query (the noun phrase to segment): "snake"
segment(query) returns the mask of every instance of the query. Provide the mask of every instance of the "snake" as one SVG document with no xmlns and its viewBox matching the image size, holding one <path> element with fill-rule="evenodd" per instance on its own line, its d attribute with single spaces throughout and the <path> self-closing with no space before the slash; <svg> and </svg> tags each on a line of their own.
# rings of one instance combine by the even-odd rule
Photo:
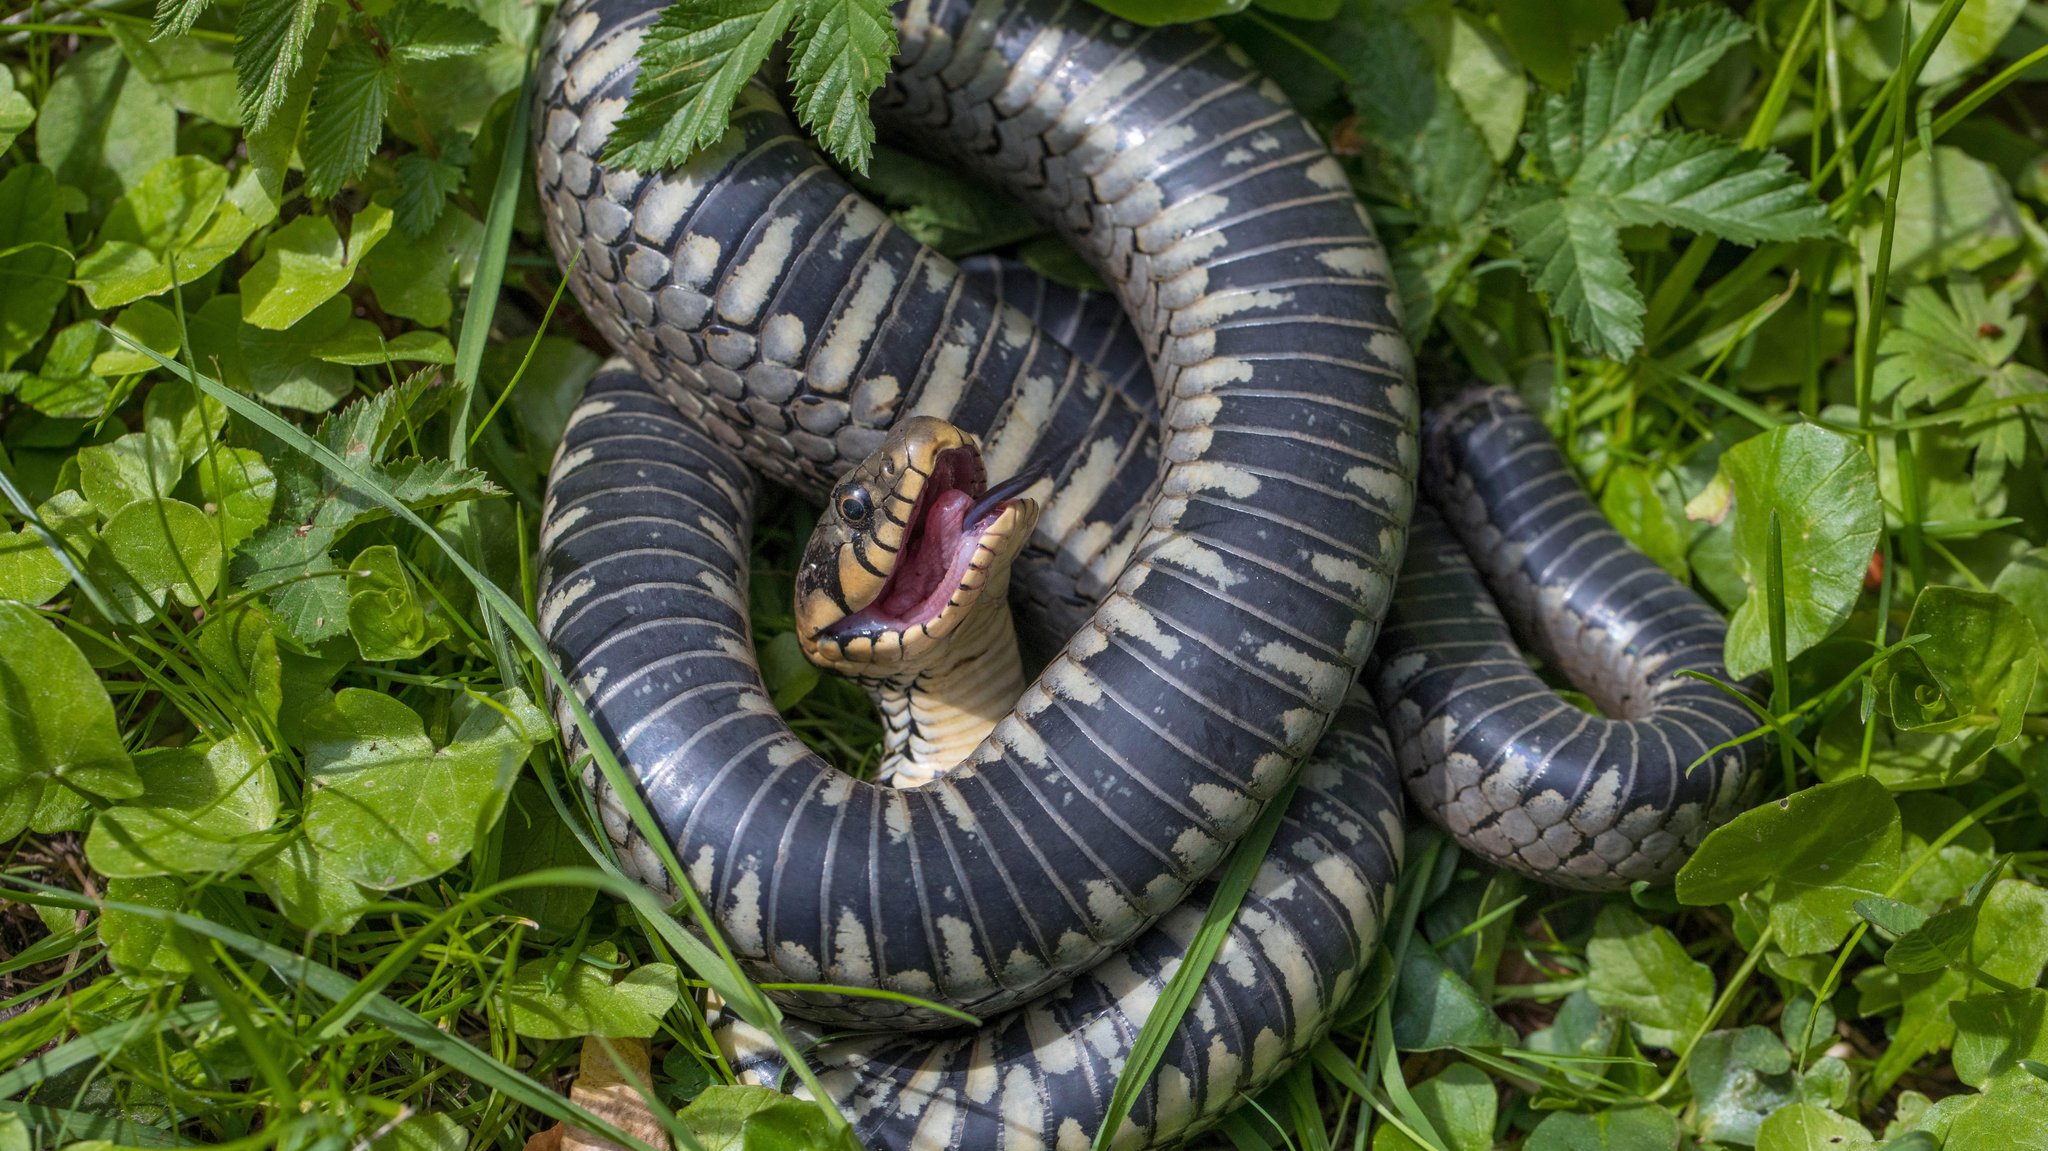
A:
<svg viewBox="0 0 2048 1151">
<path fill-rule="evenodd" d="M 1496 393 L 1422 432 L 1413 369 L 1385 256 L 1340 164 L 1245 56 L 1207 27 L 1142 29 L 1061 0 L 917 0 L 897 8 L 898 64 L 873 106 L 882 129 L 1003 188 L 1060 231 L 1113 286 L 1113 299 L 1070 299 L 1063 341 L 1016 304 L 1045 285 L 991 283 L 916 243 L 817 156 L 765 85 L 744 87 L 725 137 L 676 172 L 644 174 L 602 162 L 659 7 L 648 0 L 568 0 L 550 20 L 535 91 L 535 165 L 550 242 L 586 315 L 620 355 L 589 387 L 557 451 L 543 517 L 537 617 L 579 698 L 627 769 L 685 871 L 671 877 L 600 775 L 585 773 L 624 869 L 661 891 L 689 882 L 745 968 L 813 1029 L 822 1081 L 870 1146 L 1065 1146 L 1089 1138 L 1137 1031 L 1200 923 L 1209 877 L 1270 802 L 1292 795 L 1238 918 L 1116 1145 L 1166 1145 L 1200 1130 L 1301 1056 L 1354 988 L 1382 925 L 1401 852 L 1401 787 L 1485 857 L 1551 880 L 1596 888 L 1667 876 L 1706 829 L 1739 809 L 1757 752 L 1745 706 L 1683 670 L 1720 675 L 1705 603 L 1583 515 L 1595 510 L 1533 417 Z M 763 479 L 822 502 L 897 426 L 929 416 L 974 437 L 988 475 L 1046 465 L 1011 575 L 1021 626 L 1052 654 L 958 766 L 909 788 L 852 779 L 794 736 L 762 684 L 748 617 L 749 526 Z M 1584 673 L 1599 716 L 1559 697 L 1520 655 L 1518 630 L 1551 668 Z M 897 992 L 982 1016 L 974 1031 L 905 999 L 816 990 L 817 984 Z M 1392 595 L 1404 557 L 1448 572 L 1414 601 Z M 1508 426 L 1516 455 L 1463 450 Z M 1564 487 L 1525 507 L 1515 496 L 1561 477 Z M 1440 516 L 1415 500 L 1426 467 L 1438 502 Z"/>
</svg>

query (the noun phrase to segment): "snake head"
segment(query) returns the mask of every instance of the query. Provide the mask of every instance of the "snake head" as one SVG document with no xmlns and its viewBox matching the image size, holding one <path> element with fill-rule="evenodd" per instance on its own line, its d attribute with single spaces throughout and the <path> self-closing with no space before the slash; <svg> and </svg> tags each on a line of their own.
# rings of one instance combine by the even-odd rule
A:
<svg viewBox="0 0 2048 1151">
<path fill-rule="evenodd" d="M 897 423 L 879 449 L 837 483 L 810 539 L 796 578 L 797 635 L 812 662 L 854 673 L 894 674 L 930 654 L 971 619 L 1007 611 L 1009 566 L 1028 541 L 1039 516 L 1039 503 L 1022 495 L 1042 477 L 1035 469 L 990 487 L 979 444 L 973 436 L 940 419 L 920 416 Z"/>
</svg>

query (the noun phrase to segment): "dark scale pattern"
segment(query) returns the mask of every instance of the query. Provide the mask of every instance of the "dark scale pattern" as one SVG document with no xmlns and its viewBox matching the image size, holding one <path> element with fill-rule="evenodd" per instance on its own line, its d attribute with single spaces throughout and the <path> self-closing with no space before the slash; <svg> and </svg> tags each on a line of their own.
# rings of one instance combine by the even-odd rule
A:
<svg viewBox="0 0 2048 1151">
<path fill-rule="evenodd" d="M 630 90 L 638 33 L 653 16 L 653 0 L 570 0 L 552 19 L 537 85 L 537 169 L 552 242 L 586 311 L 659 391 L 759 471 L 817 494 L 903 415 L 936 414 L 984 436 L 995 475 L 1042 455 L 1056 465 L 1037 535 L 1015 579 L 1030 603 L 1094 609 L 967 765 L 909 792 L 855 782 L 803 749 L 763 702 L 716 707 L 750 650 L 738 612 L 652 623 L 656 593 L 614 586 L 602 565 L 640 556 L 648 584 L 676 585 L 662 524 L 638 515 L 621 523 L 556 491 L 541 611 L 591 705 L 620 734 L 648 801 L 735 949 L 763 981 L 834 981 L 906 991 L 987 1015 L 1032 1000 L 1100 960 L 1172 909 L 1206 876 L 1312 749 L 1370 649 L 1402 551 L 1419 451 L 1409 357 L 1392 306 L 1384 257 L 1340 170 L 1305 123 L 1212 32 L 1139 30 L 1065 3 L 909 5 L 898 13 L 905 63 L 882 119 L 939 151 L 995 149 L 1009 188 L 1064 229 L 1114 282 L 1151 358 L 1167 434 L 1150 436 L 1152 409 L 889 223 L 820 162 L 763 88 L 750 88 L 723 143 L 666 177 L 605 171 L 596 159 Z M 800 1003 L 827 1022 L 925 1027 L 942 1021 L 881 1000 Z M 564 448 L 557 475 L 585 484 L 627 446 L 599 439 Z M 645 881 L 666 882 L 607 798 L 614 837 Z M 1281 323 L 1320 358 L 1296 363 L 1258 333 Z M 704 515 L 744 551 L 738 510 Z M 781 882 L 795 858 L 805 859 L 804 882 Z"/>
</svg>

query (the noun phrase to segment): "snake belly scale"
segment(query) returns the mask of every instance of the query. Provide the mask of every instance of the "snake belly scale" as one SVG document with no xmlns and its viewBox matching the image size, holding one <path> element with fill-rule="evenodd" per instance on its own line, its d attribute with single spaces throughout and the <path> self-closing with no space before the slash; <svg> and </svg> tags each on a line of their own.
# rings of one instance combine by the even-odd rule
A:
<svg viewBox="0 0 2048 1151">
<path fill-rule="evenodd" d="M 899 70 L 876 103 L 877 121 L 1007 189 L 1063 232 L 1116 289 L 1116 308 L 982 268 L 968 275 L 912 242 L 819 161 L 763 88 L 749 88 L 722 143 L 666 177 L 607 170 L 596 160 L 631 88 L 633 51 L 656 6 L 651 0 L 570 0 L 550 26 L 536 98 L 536 162 L 550 235 L 583 308 L 625 358 L 602 373 L 572 420 L 551 478 L 543 539 L 541 625 L 725 933 L 757 979 L 891 988 L 967 1008 L 990 1020 L 970 1034 L 918 1033 L 945 1020 L 883 1000 L 805 993 L 781 997 L 812 1033 L 890 1028 L 815 1049 L 824 1084 L 870 1146 L 1070 1147 L 1091 1137 L 1131 1042 L 1201 915 L 1203 880 L 1291 777 L 1302 781 L 1229 939 L 1115 1145 L 1164 1146 L 1203 1128 L 1318 1039 L 1370 955 L 1400 852 L 1399 781 L 1480 854 L 1545 878 L 1601 887 L 1668 875 L 1699 836 L 1740 805 L 1758 744 L 1700 756 L 1751 727 L 1741 707 L 1670 687 L 1679 670 L 1720 671 L 1697 598 L 1654 573 L 1603 599 L 1611 578 L 1641 575 L 1613 532 L 1560 554 L 1537 537 L 1590 505 L 1555 455 L 1501 471 L 1459 449 L 1488 436 L 1542 437 L 1536 420 L 1497 393 L 1472 419 L 1432 421 L 1428 464 L 1384 258 L 1342 172 L 1273 88 L 1211 32 L 1132 29 L 1082 4 L 921 1 L 898 8 Z M 1013 575 L 1028 634 L 1070 639 L 962 767 L 905 790 L 855 782 L 803 748 L 762 689 L 747 624 L 744 572 L 758 475 L 817 497 L 912 415 L 940 416 L 983 439 L 994 475 L 1050 460 L 1038 526 Z M 1354 677 L 1373 647 L 1402 555 L 1419 469 L 1459 537 L 1425 513 L 1403 582 L 1456 580 L 1457 595 L 1398 605 L 1369 678 L 1395 731 L 1396 757 Z M 1564 670 L 1620 686 L 1594 697 L 1626 718 L 1543 734 L 1570 709 L 1522 663 L 1509 624 Z M 595 778 L 606 829 L 629 869 L 657 888 L 670 880 Z M 1561 479 L 1543 508 L 1503 520 L 1519 485 Z"/>
</svg>

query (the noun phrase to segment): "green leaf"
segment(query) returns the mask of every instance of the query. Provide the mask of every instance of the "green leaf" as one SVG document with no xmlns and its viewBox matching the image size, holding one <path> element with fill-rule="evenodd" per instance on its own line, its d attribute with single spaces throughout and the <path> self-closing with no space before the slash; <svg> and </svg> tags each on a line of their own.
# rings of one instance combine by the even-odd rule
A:
<svg viewBox="0 0 2048 1151">
<path fill-rule="evenodd" d="M 191 608 L 205 603 L 217 584 L 223 555 L 218 533 L 205 512 L 181 500 L 136 500 L 114 514 L 101 529 L 98 547 L 88 557 L 86 569 L 109 594 L 113 608 L 125 617 L 117 622 L 142 623 L 152 619 L 155 611 L 166 607 L 172 599 Z"/>
<path fill-rule="evenodd" d="M 341 334 L 353 319 L 347 298 L 336 296 L 322 302 L 302 318 L 283 329 L 273 331 L 241 323 L 239 297 L 216 298 L 206 309 L 209 316 L 222 298 L 235 305 L 232 317 L 222 316 L 228 325 L 227 336 L 234 341 L 231 354 L 243 370 L 244 378 L 237 383 L 271 405 L 309 412 L 325 412 L 354 392 L 354 375 L 346 366 L 318 360 L 315 350 Z"/>
<path fill-rule="evenodd" d="M 377 327 L 367 321 L 350 320 L 340 331 L 322 341 L 314 350 L 314 355 L 326 362 L 357 366 L 374 366 L 402 362 L 452 364 L 456 358 L 446 337 L 437 332 L 418 330 L 407 331 L 387 340 Z"/>
<path fill-rule="evenodd" d="M 275 331 L 291 327 L 348 285 L 359 263 L 389 232 L 393 216 L 388 208 L 373 202 L 356 215 L 346 244 L 326 217 L 300 216 L 270 236 L 263 256 L 241 280 L 243 317 L 250 325 Z"/>
<path fill-rule="evenodd" d="M 1991 57 L 2026 9 L 2025 0 L 1973 0 L 1960 6 L 1948 30 L 1929 55 L 1917 81 L 1920 86 L 1933 87 L 1959 78 Z M 1899 50 L 1902 34 L 1909 26 L 1915 37 L 1931 26 L 1943 5 L 1939 0 L 1906 0 L 1882 5 L 1869 22 L 1849 22 L 1844 54 L 1861 72 L 1875 80 L 1886 79 L 1901 68 Z"/>
<path fill-rule="evenodd" d="M 154 32 L 159 38 L 179 37 L 190 31 L 199 16 L 203 14 L 211 4 L 212 0 L 157 0 L 154 23 Z"/>
<path fill-rule="evenodd" d="M 301 836 L 290 839 L 282 852 L 255 864 L 250 873 L 291 922 L 310 932 L 339 933 L 349 930 L 368 907 L 371 897 L 344 874 L 344 870 L 319 852 Z"/>
<path fill-rule="evenodd" d="M 820 669 L 805 656 L 796 633 L 784 631 L 773 635 L 759 650 L 761 674 L 777 708 L 786 710 L 805 698 L 820 683 Z"/>
<path fill-rule="evenodd" d="M 1416 1104 L 1438 1134 L 1447 1139 L 1447 1151 L 1491 1151 L 1498 1103 L 1498 1090 L 1485 1073 L 1465 1062 L 1453 1063 L 1437 1075 L 1410 1088 Z M 1423 1147 L 1389 1124 L 1382 1124 L 1373 1132 L 1372 1151 L 1423 1151 Z"/>
<path fill-rule="evenodd" d="M 1720 1144 L 1755 1144 L 1764 1117 L 1802 1096 L 1807 1089 L 1794 1068 L 1791 1054 L 1775 1035 L 1760 1026 L 1710 1032 L 1696 1046 L 1686 1074 L 1697 1104 L 1696 1124 L 1700 1138 Z M 1820 1064 L 1831 1063 L 1845 1071 L 1839 1060 L 1823 1059 Z"/>
<path fill-rule="evenodd" d="M 238 127 L 240 118 L 233 53 L 230 45 L 180 34 L 153 40 L 134 24 L 111 22 L 104 25 L 131 64 L 160 91 L 175 108 L 229 128 Z"/>
<path fill-rule="evenodd" d="M 140 301 L 123 310 L 109 326 L 113 331 L 98 333 L 97 350 L 89 366 L 92 374 L 112 378 L 141 374 L 155 366 L 154 360 L 115 337 L 117 333 L 164 356 L 174 356 L 179 350 L 179 326 L 175 315 L 168 309 L 152 301 Z"/>
<path fill-rule="evenodd" d="M 392 545 L 384 544 L 362 550 L 349 562 L 347 619 L 354 640 L 365 661 L 383 661 L 415 658 L 449 637 L 453 630 L 433 597 L 422 591 Z"/>
<path fill-rule="evenodd" d="M 1970 731 L 1952 770 L 1970 766 L 1995 748 L 2017 740 L 2034 685 L 2041 646 L 2025 614 L 1998 594 L 1938 585 L 1924 589 L 1916 599 L 1905 634 L 1927 636 L 1921 643 L 1892 652 L 1877 668 L 1872 680 L 1882 709 L 1902 728 L 1912 731 Z"/>
<path fill-rule="evenodd" d="M 1669 1151 L 1678 1145 L 1680 1132 L 1676 1121 L 1668 1111 L 1656 1106 L 1620 1107 L 1590 1115 L 1567 1112 L 1552 1113 L 1541 1120 L 1523 1146 L 1523 1151 Z"/>
<path fill-rule="evenodd" d="M 677 1115 L 705 1151 L 788 1151 L 799 1148 L 820 1151 L 860 1151 L 860 1145 L 849 1128 L 832 1129 L 818 1106 L 763 1087 L 712 1084 Z"/>
<path fill-rule="evenodd" d="M 97 325 L 88 320 L 59 329 L 35 374 L 20 381 L 18 395 L 23 402 L 45 415 L 57 418 L 95 418 L 104 413 L 111 394 L 110 384 L 92 371 L 92 363 L 102 335 Z"/>
<path fill-rule="evenodd" d="M 1649 557 L 1681 580 L 1688 578 L 1690 570 L 1686 558 L 1691 541 L 1690 532 L 1680 509 L 1666 500 L 1650 471 L 1636 465 L 1624 464 L 1612 468 L 1599 495 L 1602 514 Z"/>
<path fill-rule="evenodd" d="M 203 755 L 191 748 L 154 749 L 138 754 L 134 764 L 145 786 L 142 797 L 99 814 L 85 843 L 86 858 L 99 873 L 122 878 L 168 875 L 234 874 L 271 845 L 266 834 L 280 814 L 277 785 L 263 750 L 243 735 L 216 744 Z"/>
<path fill-rule="evenodd" d="M 0 600 L 0 792 L 44 778 L 112 799 L 133 798 L 144 790 L 116 728 L 113 706 L 99 677 L 68 637 L 29 607 Z"/>
<path fill-rule="evenodd" d="M 1515 1035 L 1471 986 L 1447 965 L 1436 950 L 1419 942 L 1406 948 L 1393 998 L 1393 1031 L 1397 1047 L 1405 1051 L 1435 1050 L 1455 1046 L 1480 1047 L 1513 1047 Z"/>
<path fill-rule="evenodd" d="M 144 401 L 143 424 L 146 433 L 160 441 L 172 444 L 186 467 L 202 459 L 214 445 L 215 438 L 227 428 L 227 415 L 225 407 L 181 380 L 169 379 L 152 384 Z M 176 319 L 171 317 L 166 340 L 172 351 L 117 322 L 116 331 L 139 340 L 166 356 L 176 350 Z M 124 316 L 138 313 L 139 309 L 131 309 Z M 105 352 L 94 363 L 104 362 Z"/>
<path fill-rule="evenodd" d="M 0 532 L 0 600 L 12 600 L 31 605 L 46 603 L 70 585 L 70 573 L 31 524 L 24 524 L 17 532 Z M 37 516 L 50 531 L 71 547 L 75 559 L 84 557 L 90 550 L 97 516 L 87 500 L 74 491 L 64 491 L 52 497 L 37 508 Z"/>
<path fill-rule="evenodd" d="M 573 830 L 557 815 L 542 786 L 530 778 L 522 778 L 515 786 L 503 820 L 499 872 L 505 879 L 557 867 L 587 865 L 589 858 Z M 537 921 L 542 928 L 573 936 L 594 905 L 596 891 L 588 886 L 525 887 L 505 894 L 502 900 L 511 911 Z"/>
<path fill-rule="evenodd" d="M 447 747 L 434 748 L 417 713 L 389 695 L 348 687 L 308 717 L 307 773 L 311 790 L 305 820 L 306 838 L 340 874 L 374 890 L 390 890 L 436 876 L 466 857 L 480 832 L 494 822 L 513 778 L 532 746 L 551 732 L 545 717 L 515 689 L 474 706 Z"/>
<path fill-rule="evenodd" d="M 383 136 L 383 120 L 397 84 L 395 73 L 368 43 L 355 38 L 329 51 L 316 82 L 301 149 L 306 165 L 308 194 L 320 200 L 332 197 L 344 184 L 362 174 Z"/>
<path fill-rule="evenodd" d="M 1520 185 L 1503 197 L 1497 211 L 1513 242 L 1532 287 L 1546 297 L 1551 310 L 1564 319 L 1573 338 L 1603 354 L 1626 360 L 1641 346 L 1645 303 L 1621 248 L 1619 220 L 1609 206 L 1600 199 Z"/>
<path fill-rule="evenodd" d="M 227 611 L 208 614 L 193 649 L 200 667 L 214 683 L 220 685 L 248 716 L 273 726 L 278 722 L 283 701 L 283 668 L 272 621 L 259 604 L 246 603 Z"/>
<path fill-rule="evenodd" d="M 253 449 L 219 447 L 192 467 L 187 482 L 195 485 L 204 510 L 217 520 L 223 548 L 231 554 L 246 540 L 268 523 L 277 490 L 275 477 L 260 453 Z"/>
<path fill-rule="evenodd" d="M 2048 1061 L 2048 990 L 2029 988 L 2021 991 L 1975 996 L 1955 1002 L 1950 1009 L 1956 1029 L 1953 1063 L 1958 1079 L 1981 1089 L 1992 1079 L 2019 1067 L 2022 1060 Z"/>
<path fill-rule="evenodd" d="M 602 158 L 606 164 L 653 172 L 681 163 L 694 153 L 717 142 L 726 133 L 731 108 L 749 79 L 757 73 L 798 12 L 796 0 L 706 0 L 667 7 L 645 33 L 637 55 L 638 75 L 632 97 L 617 123 Z"/>
<path fill-rule="evenodd" d="M 1954 1120 L 1941 1151 L 2011 1151 L 2016 1148 L 2048 1146 L 2048 1083 L 2030 1074 L 2014 1070 L 1989 1083 L 1982 1097 Z"/>
<path fill-rule="evenodd" d="M 500 38 L 498 31 L 471 12 L 455 6 L 424 0 L 411 0 L 401 7 L 391 35 L 391 50 L 398 59 L 413 61 L 439 60 L 473 55 L 495 45 Z"/>
<path fill-rule="evenodd" d="M 1587 944 L 1587 988 L 1593 1000 L 1602 1007 L 1616 1011 L 1636 1028 L 1644 1044 L 1677 1050 L 1704 1023 L 1713 1000 L 1714 981 L 1711 969 L 1692 959 L 1674 937 L 1663 928 L 1651 926 L 1623 906 L 1609 905 L 1600 912 L 1592 940 Z"/>
<path fill-rule="evenodd" d="M 77 456 L 81 490 L 103 518 L 110 518 L 133 502 L 154 500 L 169 493 L 183 470 L 183 459 L 175 443 L 160 435 L 141 432 L 124 435 L 108 443 L 84 448 Z"/>
<path fill-rule="evenodd" d="M 0 371 L 4 371 L 43 337 L 67 291 L 66 278 L 70 265 L 69 240 L 55 177 L 49 168 L 36 164 L 21 164 L 0 177 Z"/>
<path fill-rule="evenodd" d="M 245 0 L 238 17 L 235 59 L 241 97 L 242 124 L 253 133 L 265 128 L 286 103 L 291 82 L 302 61 L 311 33 L 324 0 Z"/>
<path fill-rule="evenodd" d="M 1740 17 L 1716 4 L 1679 8 L 1651 21 L 1628 24 L 1580 59 L 1569 94 L 1547 96 L 1537 124 L 1536 152 L 1557 179 L 1571 180 L 1586 157 L 1630 138 L 1646 135 L 1658 127 L 1660 117 L 1679 93 L 1703 77 L 1723 53 L 1748 39 L 1752 31 Z"/>
<path fill-rule="evenodd" d="M 425 236 L 442 216 L 450 195 L 460 190 L 467 175 L 466 168 L 414 151 L 401 157 L 393 165 L 398 189 L 392 203 L 397 227 L 406 236 L 417 238 Z"/>
<path fill-rule="evenodd" d="M 1148 27 L 1205 20 L 1241 11 L 1248 6 L 1250 0 L 1108 0 L 1098 6 L 1118 17 Z M 1306 6 L 1314 0 L 1292 0 Z"/>
<path fill-rule="evenodd" d="M 385 312 L 407 318 L 429 327 L 445 326 L 452 314 L 452 285 L 465 280 L 473 270 L 481 248 L 482 224 L 463 210 L 443 211 L 425 234 L 408 243 L 381 245 L 364 260 L 363 275 Z M 403 231 L 405 209 L 402 196 L 395 208 Z"/>
<path fill-rule="evenodd" d="M 100 918 L 97 931 L 107 947 L 108 960 L 126 979 L 146 985 L 189 974 L 190 963 L 168 936 L 173 927 L 158 918 L 110 907 Z M 105 887 L 108 901 L 170 911 L 178 910 L 184 902 L 185 886 L 175 879 L 155 877 L 136 879 L 111 879 Z"/>
<path fill-rule="evenodd" d="M 1485 205 L 1495 176 L 1494 155 L 1447 76 L 1440 72 L 1429 46 L 1411 22 L 1413 15 L 1369 8 L 1361 35 L 1345 38 L 1345 69 L 1351 78 L 1350 97 L 1359 111 L 1359 124 L 1369 138 L 1398 164 L 1410 203 L 1436 228 L 1453 230 L 1473 220 Z"/>
<path fill-rule="evenodd" d="M 791 49 L 790 76 L 794 92 L 794 108 L 801 123 L 812 130 L 829 152 L 855 171 L 867 170 L 875 132 L 868 114 L 869 97 L 886 79 L 898 43 L 887 0 L 810 0 L 803 6 Z"/>
<path fill-rule="evenodd" d="M 502 991 L 513 1030 L 531 1039 L 570 1039 L 593 1035 L 609 1038 L 646 1038 L 656 1034 L 662 1018 L 681 997 L 677 968 L 662 963 L 637 967 L 614 984 L 608 970 L 582 961 L 564 965 L 558 957 L 544 956 L 522 963 Z"/>
<path fill-rule="evenodd" d="M 1510 52 L 1544 84 L 1553 89 L 1563 89 L 1570 85 L 1579 51 L 1596 43 L 1628 20 L 1628 13 L 1620 0 L 1552 0 L 1542 4 L 1495 4 L 1492 16 Z"/>
<path fill-rule="evenodd" d="M 1856 922 L 1854 903 L 1862 897 L 1881 896 L 1900 869 L 1900 818 L 1897 806 L 1882 785 L 1864 777 L 1806 789 L 1749 811 L 1709 834 L 1677 876 L 1676 894 L 1682 903 L 1698 906 L 1729 902 L 1756 891 L 1769 901 L 1769 916 L 1782 949 L 1793 957 L 1827 950 L 1839 944 Z"/>
<path fill-rule="evenodd" d="M 1873 464 L 1857 441 L 1814 425 L 1801 424 L 1778 428 L 1735 445 L 1722 456 L 1721 469 L 1733 490 L 1733 544 L 1737 570 L 1752 592 L 1731 619 L 1725 654 L 1730 674 L 1740 679 L 1758 673 L 1770 664 L 1766 596 L 1759 594 L 1769 563 L 1769 517 L 1776 511 L 1781 527 L 1787 657 L 1795 657 L 1822 641 L 1845 621 L 1862 592 L 1862 582 L 1884 526 Z"/>
<path fill-rule="evenodd" d="M 64 62 L 52 82 L 40 113 L 36 134 L 38 160 L 53 171 L 58 182 L 84 190 L 94 219 L 103 217 L 116 199 L 176 150 L 176 111 L 157 89 L 131 67 L 116 47 L 108 45 L 85 49 Z"/>
<path fill-rule="evenodd" d="M 1043 228 L 1015 200 L 976 182 L 949 167 L 878 144 L 871 167 L 857 183 L 864 192 L 893 208 L 895 221 L 919 241 L 955 258 L 985 251 L 1041 234 Z"/>
<path fill-rule="evenodd" d="M 2015 252 L 2025 240 L 2026 228 L 2009 184 L 1996 169 L 1957 148 L 1945 145 L 1909 156 L 1903 166 L 1896 210 L 1890 282 L 1898 286 L 1931 280 L 1952 272 L 1975 270 Z M 1855 235 L 1866 263 L 1874 266 L 1881 239 L 1881 201 L 1871 199 Z M 1873 191 L 1885 191 L 1881 183 Z"/>
<path fill-rule="evenodd" d="M 1866 1128 L 1854 1120 L 1811 1103 L 1792 1104 L 1773 1113 L 1761 1124 L 1756 1141 L 1756 1151 L 1854 1151 L 1875 1146 L 1875 1140 Z"/>
<path fill-rule="evenodd" d="M 1745 151 L 1731 141 L 1699 133 L 1656 135 L 1643 140 L 1623 166 L 1603 172 L 1597 186 L 1610 199 L 1623 222 L 1632 225 L 1666 225 L 1746 244 L 1824 237 L 1835 234 L 1824 206 L 1782 153 Z"/>
<path fill-rule="evenodd" d="M 0 152 L 11 146 L 14 140 L 34 122 L 35 108 L 25 95 L 17 90 L 12 71 L 0 68 Z"/>
</svg>

